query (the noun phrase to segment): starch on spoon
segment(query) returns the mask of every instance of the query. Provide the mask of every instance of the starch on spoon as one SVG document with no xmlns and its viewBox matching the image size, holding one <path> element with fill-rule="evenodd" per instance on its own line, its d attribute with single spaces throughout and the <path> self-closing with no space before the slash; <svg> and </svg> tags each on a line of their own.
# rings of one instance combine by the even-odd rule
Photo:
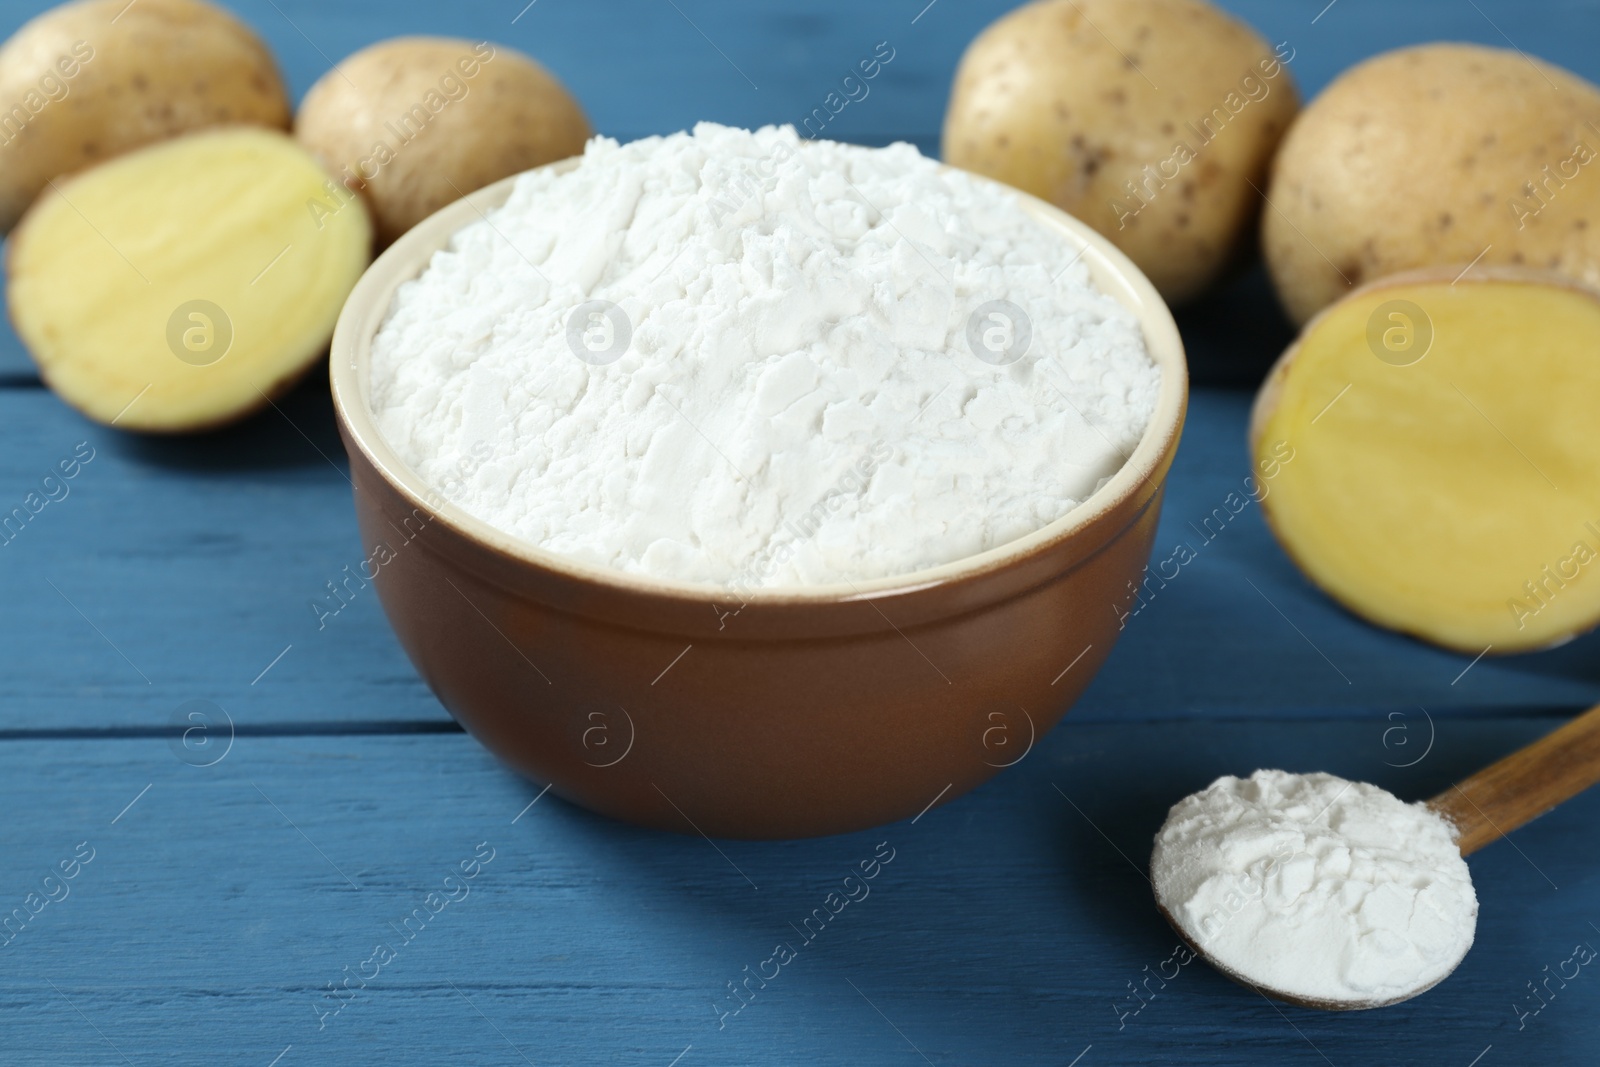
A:
<svg viewBox="0 0 1600 1067">
<path fill-rule="evenodd" d="M 1449 823 L 1424 803 L 1406 804 L 1382 788 L 1321 773 L 1303 775 L 1260 769 L 1247 779 L 1227 776 L 1174 805 L 1155 842 L 1150 873 L 1158 903 L 1189 940 L 1225 973 L 1245 983 L 1323 1007 L 1356 1008 L 1391 1003 L 1426 990 L 1449 974 L 1472 946 L 1478 906 L 1470 875 Z"/>
</svg>

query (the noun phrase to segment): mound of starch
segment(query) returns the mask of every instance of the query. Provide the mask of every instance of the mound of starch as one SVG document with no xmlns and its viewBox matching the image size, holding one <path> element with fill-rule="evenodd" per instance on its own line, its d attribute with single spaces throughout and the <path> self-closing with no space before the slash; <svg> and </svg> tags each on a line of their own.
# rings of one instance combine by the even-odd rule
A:
<svg viewBox="0 0 1600 1067">
<path fill-rule="evenodd" d="M 1300 775 L 1260 769 L 1249 778 L 1224 777 L 1175 805 L 1155 841 L 1150 870 L 1157 900 L 1188 938 L 1222 969 L 1254 985 L 1337 1007 L 1398 1000 L 1429 988 L 1451 972 L 1472 945 L 1478 907 L 1469 872 L 1448 822 L 1423 804 L 1406 804 L 1379 787 L 1323 774 Z"/>
<path fill-rule="evenodd" d="M 405 462 L 453 503 L 511 536 L 577 560 L 644 575 L 746 589 L 881 578 L 943 564 L 1008 543 L 1059 518 L 1101 486 L 1136 445 L 1152 413 L 1160 380 L 1134 316 L 1096 288 L 1066 240 L 1030 217 L 1012 192 L 933 163 L 905 143 L 877 150 L 798 138 L 790 126 L 747 131 L 702 123 L 691 132 L 627 143 L 596 137 L 572 170 L 524 174 L 505 206 L 464 227 L 398 295 L 372 346 L 371 402 L 380 430 Z"/>
</svg>

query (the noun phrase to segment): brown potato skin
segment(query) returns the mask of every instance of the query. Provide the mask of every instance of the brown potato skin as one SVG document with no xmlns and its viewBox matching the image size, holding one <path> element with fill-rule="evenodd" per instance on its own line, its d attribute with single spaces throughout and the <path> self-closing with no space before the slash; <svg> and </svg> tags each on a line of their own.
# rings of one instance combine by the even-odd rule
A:
<svg viewBox="0 0 1600 1067">
<path fill-rule="evenodd" d="M 295 122 L 295 136 L 341 181 L 365 195 L 373 213 L 378 247 L 386 246 L 423 219 L 462 196 L 505 177 L 581 152 L 591 130 L 580 105 L 551 74 L 529 57 L 506 47 L 451 38 L 411 37 L 383 41 L 350 55 L 311 87 Z M 447 76 L 466 91 L 453 99 L 445 90 Z M 427 111 L 427 121 L 405 121 L 421 103 Z M 391 151 L 386 163 L 374 149 L 381 144 Z M 428 110 L 429 94 L 444 106 Z"/>
<path fill-rule="evenodd" d="M 1255 31 L 1203 0 L 1039 0 L 1009 13 L 982 32 L 967 48 L 956 75 L 941 141 L 946 162 L 1014 185 L 1073 214 L 1110 239 L 1140 267 L 1170 303 L 1192 299 L 1218 280 L 1253 243 L 1259 202 L 1273 152 L 1298 108 L 1298 94 L 1287 66 Z M 1153 190 L 1142 208 L 1127 186 L 1132 181 Z M 1173 165 L 1175 147 L 1181 140 L 1193 151 L 1190 160 Z M 1198 126 L 1216 108 L 1223 108 L 1223 120 L 1202 131 Z M 1246 75 L 1266 91 L 1257 97 L 1240 89 Z M 1146 167 L 1163 168 L 1155 173 L 1167 183 L 1146 185 Z M 1245 104 L 1231 115 L 1224 102 L 1232 94 Z M 1266 77 L 1263 60 L 1276 72 Z"/>
<path fill-rule="evenodd" d="M 0 232 L 9 232 L 48 181 L 150 143 L 209 126 L 243 123 L 288 130 L 291 105 L 271 53 L 253 31 L 226 11 L 203 0 L 140 0 L 130 7 L 126 0 L 77 0 L 37 16 L 0 47 L 0 121 L 15 123 L 16 107 L 29 117 L 19 130 L 7 125 L 0 133 Z M 39 91 L 41 78 L 54 77 L 66 93 L 52 100 Z M 77 63 L 75 74 L 66 78 L 56 64 L 64 57 Z M 48 101 L 34 114 L 26 103 L 31 92 Z"/>
<path fill-rule="evenodd" d="M 1528 196 L 1527 183 L 1546 180 L 1541 168 L 1569 162 L 1578 143 L 1600 154 L 1600 132 L 1588 123 L 1600 120 L 1600 89 L 1564 70 L 1513 51 L 1465 44 L 1431 44 L 1382 54 L 1347 71 L 1314 100 L 1293 124 L 1275 161 L 1262 228 L 1263 250 L 1285 312 L 1299 325 L 1362 283 L 1391 273 L 1434 265 L 1500 264 L 1558 271 L 1591 286 L 1600 283 L 1600 158 L 1569 167 L 1576 175 L 1540 194 L 1547 204 L 1520 222 L 1513 200 L 1530 209 L 1541 206 Z"/>
</svg>

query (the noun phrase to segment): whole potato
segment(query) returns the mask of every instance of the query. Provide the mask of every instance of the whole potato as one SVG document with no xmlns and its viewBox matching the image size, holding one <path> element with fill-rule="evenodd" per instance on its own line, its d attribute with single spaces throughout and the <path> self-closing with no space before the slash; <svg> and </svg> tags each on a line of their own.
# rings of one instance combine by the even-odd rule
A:
<svg viewBox="0 0 1600 1067">
<path fill-rule="evenodd" d="M 1600 106 L 1597 88 L 1565 70 L 1512 51 L 1465 44 L 1431 44 L 1382 54 L 1346 72 L 1317 97 L 1292 126 L 1274 166 L 1262 231 L 1265 256 L 1277 291 L 1289 315 L 1299 324 L 1365 281 L 1411 268 L 1478 262 L 1555 270 L 1591 285 L 1600 284 Z"/>
<path fill-rule="evenodd" d="M 558 81 L 531 58 L 511 49 L 457 39 L 410 37 L 383 41 L 351 55 L 318 81 L 307 94 L 296 120 L 296 137 L 345 184 L 364 193 L 373 212 L 378 241 L 385 246 L 427 216 L 461 196 L 510 175 L 581 152 L 590 130 L 580 106 Z"/>
<path fill-rule="evenodd" d="M 943 131 L 943 158 L 953 165 L 994 177 L 1056 204 L 1105 235 L 1132 258 L 1170 302 L 1191 299 L 1219 277 L 1253 238 L 1257 208 L 1272 154 L 1298 106 L 1298 94 L 1286 67 L 1294 53 L 1286 45 L 1274 50 L 1250 28 L 1202 0 L 1039 0 L 1000 18 L 971 43 L 958 68 Z"/>
<path fill-rule="evenodd" d="M 269 50 L 249 28 L 221 8 L 196 0 L 78 0 L 53 9 L 27 23 L 0 48 L 0 232 L 8 231 L 50 180 L 143 145 L 207 126 L 241 123 L 288 129 L 292 108 Z"/>
</svg>

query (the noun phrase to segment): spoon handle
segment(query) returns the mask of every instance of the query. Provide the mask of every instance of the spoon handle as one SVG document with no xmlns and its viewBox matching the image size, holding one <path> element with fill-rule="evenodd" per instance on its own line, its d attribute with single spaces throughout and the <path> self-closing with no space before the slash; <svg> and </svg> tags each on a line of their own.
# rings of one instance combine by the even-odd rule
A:
<svg viewBox="0 0 1600 1067">
<path fill-rule="evenodd" d="M 1600 704 L 1544 737 L 1502 759 L 1428 801 L 1429 806 L 1458 828 L 1460 853 L 1465 856 L 1502 837 L 1600 781 Z"/>
</svg>

